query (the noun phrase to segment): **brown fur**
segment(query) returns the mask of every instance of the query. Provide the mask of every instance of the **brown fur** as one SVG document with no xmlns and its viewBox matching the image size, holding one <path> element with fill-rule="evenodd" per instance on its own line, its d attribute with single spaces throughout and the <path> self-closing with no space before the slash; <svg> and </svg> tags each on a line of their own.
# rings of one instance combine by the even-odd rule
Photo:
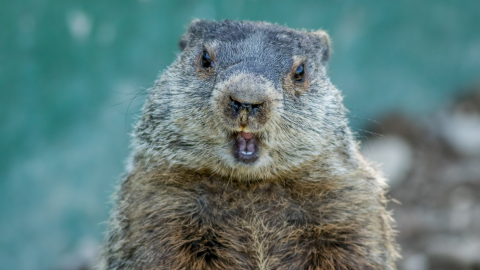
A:
<svg viewBox="0 0 480 270">
<path fill-rule="evenodd" d="M 117 205 L 113 212 L 100 269 L 225 269 L 388 270 L 396 269 L 394 263 L 398 256 L 391 226 L 392 220 L 386 208 L 384 179 L 365 162 L 358 152 L 356 143 L 347 126 L 340 94 L 326 78 L 324 64 L 328 57 L 329 40 L 325 32 L 318 31 L 311 34 L 261 23 L 239 22 L 207 23 L 206 30 L 232 26 L 250 31 L 248 27 L 261 31 L 285 31 L 277 36 L 299 35 L 319 42 L 317 63 L 308 62 L 312 55 L 293 56 L 289 65 L 297 66 L 302 60 L 310 71 L 305 83 L 300 84 L 287 81 L 294 69 L 289 66 L 283 79 L 283 92 L 265 76 L 252 77 L 252 73 L 236 73 L 214 85 L 208 82 L 209 78 L 214 78 L 220 68 L 199 71 L 196 64 L 188 68 L 189 60 L 197 63 L 201 47 L 193 36 L 193 45 L 183 40 L 180 47 L 185 50 L 174 65 L 164 73 L 152 91 L 135 134 L 136 148 L 131 168 L 117 193 Z M 241 127 L 247 128 L 259 139 L 259 161 L 252 164 L 237 163 L 232 157 L 232 135 Z M 239 115 L 233 118 L 229 112 L 227 99 L 237 96 L 248 101 L 265 101 L 264 107 L 254 116 Z M 263 42 L 255 31 L 252 37 L 254 47 Z M 200 95 L 203 87 L 213 93 L 195 100 L 195 95 Z M 204 22 L 194 22 L 189 31 L 194 37 L 196 29 Z M 210 51 L 218 50 L 219 40 L 207 44 Z M 179 75 L 193 86 L 187 86 L 176 80 Z M 171 100 L 167 93 L 173 93 L 176 100 Z M 205 105 L 193 106 L 205 99 Z M 260 93 L 250 89 L 264 89 Z M 183 99 L 189 101 L 187 105 L 182 104 Z"/>
</svg>

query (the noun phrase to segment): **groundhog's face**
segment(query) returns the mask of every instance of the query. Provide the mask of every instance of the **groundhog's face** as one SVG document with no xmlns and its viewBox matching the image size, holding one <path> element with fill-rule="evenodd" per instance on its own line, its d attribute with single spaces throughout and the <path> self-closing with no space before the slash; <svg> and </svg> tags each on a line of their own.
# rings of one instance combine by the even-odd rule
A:
<svg viewBox="0 0 480 270">
<path fill-rule="evenodd" d="M 165 72 L 152 90 L 141 121 L 136 130 L 137 143 L 144 155 L 158 157 L 158 161 L 178 164 L 197 169 L 208 169 L 216 173 L 242 179 L 250 179 L 270 177 L 291 169 L 321 155 L 328 144 L 334 128 L 329 121 L 334 121 L 333 116 L 341 111 L 341 99 L 327 78 L 325 65 L 329 55 L 329 39 L 324 31 L 311 32 L 299 31 L 275 25 L 263 23 L 225 21 L 221 22 L 194 21 L 180 41 L 181 54 L 176 62 Z"/>
</svg>

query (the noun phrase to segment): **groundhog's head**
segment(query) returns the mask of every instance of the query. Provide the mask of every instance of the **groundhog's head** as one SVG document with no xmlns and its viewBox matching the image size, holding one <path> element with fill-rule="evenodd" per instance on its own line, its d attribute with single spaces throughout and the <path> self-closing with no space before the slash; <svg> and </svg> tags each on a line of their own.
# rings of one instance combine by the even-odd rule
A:
<svg viewBox="0 0 480 270">
<path fill-rule="evenodd" d="M 195 20 L 180 40 L 181 53 L 173 64 L 164 72 L 151 90 L 148 100 L 143 110 L 143 116 L 135 131 L 138 162 L 144 160 L 183 166 L 193 169 L 208 170 L 221 175 L 246 180 L 275 176 L 328 154 L 327 150 L 337 144 L 334 138 L 335 133 L 345 132 L 345 121 L 340 96 L 327 77 L 326 66 L 330 51 L 328 35 L 322 31 L 311 32 L 295 30 L 272 24 L 260 22 L 244 22 L 228 21 L 216 22 Z"/>
</svg>

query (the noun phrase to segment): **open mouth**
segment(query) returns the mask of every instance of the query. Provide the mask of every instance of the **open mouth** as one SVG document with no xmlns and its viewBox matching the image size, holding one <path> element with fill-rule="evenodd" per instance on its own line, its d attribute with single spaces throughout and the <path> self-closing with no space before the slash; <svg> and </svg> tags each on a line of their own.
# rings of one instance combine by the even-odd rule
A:
<svg viewBox="0 0 480 270">
<path fill-rule="evenodd" d="M 238 133 L 237 136 L 234 147 L 234 155 L 237 160 L 244 163 L 251 163 L 255 162 L 258 158 L 258 143 L 255 137 L 252 133 L 248 133 L 242 131 L 242 132 Z"/>
</svg>

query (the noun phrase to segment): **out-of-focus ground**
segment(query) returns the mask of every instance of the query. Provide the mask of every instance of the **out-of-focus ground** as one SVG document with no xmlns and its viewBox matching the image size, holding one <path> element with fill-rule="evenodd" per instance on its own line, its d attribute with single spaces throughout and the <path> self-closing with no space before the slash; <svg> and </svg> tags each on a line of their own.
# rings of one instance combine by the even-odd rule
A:
<svg viewBox="0 0 480 270">
<path fill-rule="evenodd" d="M 390 206 L 397 223 L 398 241 L 401 246 L 403 259 L 398 262 L 399 270 L 480 270 L 480 87 L 477 87 L 431 115 L 420 119 L 410 119 L 398 114 L 389 114 L 369 129 L 376 134 L 366 139 L 362 146 L 362 153 L 369 159 L 379 164 L 388 178 L 391 189 L 390 196 L 399 203 L 391 202 Z"/>
</svg>

